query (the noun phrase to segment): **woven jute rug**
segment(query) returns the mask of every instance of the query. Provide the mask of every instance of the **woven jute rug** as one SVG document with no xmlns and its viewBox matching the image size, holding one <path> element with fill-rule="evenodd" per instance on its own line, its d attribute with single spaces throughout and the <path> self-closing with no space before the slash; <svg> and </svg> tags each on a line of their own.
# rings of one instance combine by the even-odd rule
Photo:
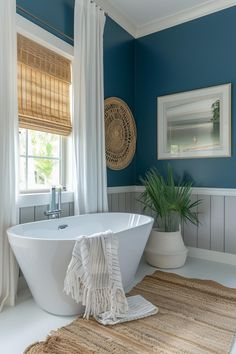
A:
<svg viewBox="0 0 236 354">
<path fill-rule="evenodd" d="M 140 294 L 159 307 L 159 311 L 156 315 L 134 321 L 113 326 L 105 327 L 92 320 L 87 321 L 79 318 L 69 325 L 51 333 L 45 341 L 33 344 L 25 350 L 25 354 L 45 353 L 50 354 L 61 354 L 96 353 L 100 354 L 111 353 L 115 354 L 132 353 L 159 353 L 163 354 L 170 353 L 193 353 L 197 354 L 206 353 L 217 353 L 222 354 L 230 352 L 236 328 L 236 290 L 224 287 L 212 281 L 189 279 L 173 274 L 158 271 L 151 276 L 147 276 L 131 291 L 130 295 Z"/>
</svg>

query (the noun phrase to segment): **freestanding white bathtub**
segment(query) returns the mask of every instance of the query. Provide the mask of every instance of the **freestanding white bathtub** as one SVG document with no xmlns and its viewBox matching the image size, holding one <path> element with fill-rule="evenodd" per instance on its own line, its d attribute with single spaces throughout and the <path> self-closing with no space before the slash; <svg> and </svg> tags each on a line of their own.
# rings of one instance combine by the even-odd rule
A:
<svg viewBox="0 0 236 354">
<path fill-rule="evenodd" d="M 124 213 L 102 213 L 98 214 L 90 214 L 24 224 L 11 227 L 8 231 L 8 238 L 14 253 L 34 298 L 36 302 L 40 307 L 48 312 L 58 315 L 73 315 L 83 313 L 83 308 L 80 304 L 76 304 L 72 299 L 63 292 L 64 279 L 68 265 L 70 261 L 75 240 L 79 235 L 87 235 L 108 230 L 112 230 L 119 238 L 119 258 L 123 285 L 125 289 L 132 283 L 136 272 L 153 224 L 153 219 L 148 216 Z"/>
</svg>

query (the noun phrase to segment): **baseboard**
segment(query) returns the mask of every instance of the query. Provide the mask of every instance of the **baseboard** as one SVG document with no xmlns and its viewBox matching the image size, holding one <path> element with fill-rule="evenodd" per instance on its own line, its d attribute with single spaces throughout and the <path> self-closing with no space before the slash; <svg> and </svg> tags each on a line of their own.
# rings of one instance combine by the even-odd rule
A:
<svg viewBox="0 0 236 354">
<path fill-rule="evenodd" d="M 201 259 L 215 262 L 222 263 L 230 265 L 236 265 L 236 254 L 233 254 L 215 251 L 202 249 L 199 248 L 187 247 L 189 251 L 188 256 L 188 257 Z"/>
</svg>

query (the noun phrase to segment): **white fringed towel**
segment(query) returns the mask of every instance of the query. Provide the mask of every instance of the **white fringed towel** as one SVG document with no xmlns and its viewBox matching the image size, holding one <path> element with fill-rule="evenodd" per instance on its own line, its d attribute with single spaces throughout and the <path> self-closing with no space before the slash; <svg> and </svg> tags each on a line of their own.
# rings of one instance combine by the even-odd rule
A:
<svg viewBox="0 0 236 354">
<path fill-rule="evenodd" d="M 96 316 L 104 312 L 109 311 L 110 317 L 116 319 L 117 316 L 121 316 L 127 313 L 128 309 L 128 305 L 123 288 L 121 278 L 118 256 L 118 238 L 110 231 L 89 236 L 81 236 L 76 242 L 72 254 L 72 258 L 67 270 L 64 286 L 64 290 L 67 294 L 71 294 L 72 298 L 78 303 L 82 303 L 85 307 L 84 317 L 88 319 L 90 315 Z"/>
<path fill-rule="evenodd" d="M 158 309 L 141 296 L 133 296 L 126 299 L 122 284 L 118 255 L 118 248 L 119 246 L 117 237 L 110 231 L 88 236 L 81 236 L 76 242 L 72 254 L 72 258 L 67 270 L 64 285 L 64 290 L 68 296 L 70 294 L 75 301 L 85 306 L 84 318 L 88 319 L 91 314 L 97 321 L 105 325 L 111 325 L 144 317 L 157 313 Z"/>
<path fill-rule="evenodd" d="M 118 316 L 116 320 L 111 319 L 108 312 L 108 315 L 106 312 L 99 315 L 94 318 L 100 323 L 104 325 L 114 325 L 119 323 L 131 321 L 139 319 L 153 315 L 157 313 L 158 312 L 158 308 L 141 296 L 140 295 L 136 295 L 134 296 L 127 297 L 127 300 L 129 309 L 127 313 L 124 317 L 119 317 Z"/>
</svg>

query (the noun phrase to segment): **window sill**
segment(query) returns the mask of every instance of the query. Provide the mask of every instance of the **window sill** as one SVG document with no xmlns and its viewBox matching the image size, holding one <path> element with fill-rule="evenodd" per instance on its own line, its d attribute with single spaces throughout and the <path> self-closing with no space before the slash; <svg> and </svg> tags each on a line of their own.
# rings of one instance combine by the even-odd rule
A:
<svg viewBox="0 0 236 354">
<path fill-rule="evenodd" d="M 20 194 L 19 197 L 17 205 L 19 208 L 26 207 L 30 207 L 42 205 L 46 205 L 50 204 L 51 198 L 51 193 L 34 193 L 30 194 Z M 67 192 L 62 192 L 62 203 L 66 203 L 73 202 L 74 200 L 74 194 L 73 192 L 65 191 Z"/>
</svg>

